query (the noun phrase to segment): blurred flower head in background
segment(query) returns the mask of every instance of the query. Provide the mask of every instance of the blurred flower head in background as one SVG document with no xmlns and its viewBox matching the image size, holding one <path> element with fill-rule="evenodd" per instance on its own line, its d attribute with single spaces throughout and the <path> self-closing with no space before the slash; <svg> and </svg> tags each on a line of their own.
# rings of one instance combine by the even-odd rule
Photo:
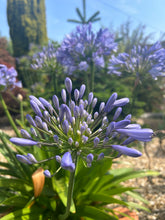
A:
<svg viewBox="0 0 165 220">
<path fill-rule="evenodd" d="M 116 58 L 113 54 L 109 61 L 109 65 L 108 69 L 110 74 L 114 74 L 121 75 L 123 71 L 125 71 L 131 73 L 135 73 L 137 77 L 142 78 L 147 72 L 151 75 L 153 79 L 157 79 L 158 76 L 165 76 L 165 50 L 158 41 L 155 44 L 150 47 L 146 46 L 143 47 L 139 45 L 138 46 L 134 46 L 130 54 L 126 53 L 120 53 Z"/>
<path fill-rule="evenodd" d="M 17 76 L 17 72 L 13 67 L 9 68 L 6 65 L 0 64 L 0 90 L 5 90 L 9 88 L 12 88 L 16 86 L 18 87 L 22 87 L 22 84 L 19 80 L 18 82 L 16 78 Z"/>
<path fill-rule="evenodd" d="M 94 63 L 97 68 L 103 68 L 105 64 L 105 57 L 110 55 L 113 52 L 117 50 L 117 43 L 115 43 L 113 34 L 108 31 L 110 30 L 106 29 L 102 29 L 102 27 L 96 34 L 92 29 L 92 25 L 90 22 L 89 24 L 81 25 L 82 26 L 77 26 L 76 30 L 71 33 L 71 34 L 66 36 L 57 52 L 57 61 L 61 63 L 65 68 L 65 71 L 70 74 L 71 74 L 76 70 L 81 70 L 87 71 L 92 62 L 93 63 Z"/>
</svg>

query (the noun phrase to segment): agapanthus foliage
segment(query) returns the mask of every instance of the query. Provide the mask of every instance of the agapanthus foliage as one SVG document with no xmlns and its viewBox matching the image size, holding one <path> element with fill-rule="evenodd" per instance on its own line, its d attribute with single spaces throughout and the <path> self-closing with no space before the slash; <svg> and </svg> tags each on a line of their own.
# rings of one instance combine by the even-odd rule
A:
<svg viewBox="0 0 165 220">
<path fill-rule="evenodd" d="M 17 78 L 17 72 L 13 67 L 9 68 L 6 66 L 2 64 L 0 64 L 0 90 L 3 90 L 17 86 L 20 87 L 22 87 L 22 85 L 20 81 L 17 81 L 16 76 Z"/>
<path fill-rule="evenodd" d="M 133 74 L 134 73 L 139 78 L 143 78 L 147 73 L 151 75 L 153 79 L 157 79 L 158 76 L 165 76 L 165 50 L 158 41 L 155 44 L 150 47 L 148 46 L 143 46 L 145 47 L 138 45 L 139 46 L 134 46 L 130 54 L 126 53 L 120 53 L 116 58 L 113 54 L 109 61 L 109 65 L 108 69 L 110 74 L 114 74 L 121 75 L 123 71 L 125 71 Z"/>
<path fill-rule="evenodd" d="M 81 70 L 87 71 L 92 63 L 94 63 L 96 67 L 101 68 L 103 68 L 105 64 L 105 56 L 106 56 L 110 55 L 112 51 L 116 51 L 117 49 L 117 43 L 115 43 L 113 34 L 110 33 L 108 29 L 101 29 L 96 33 L 92 30 L 92 26 L 90 22 L 89 24 L 85 24 L 80 26 L 77 26 L 76 30 L 71 33 L 71 34 L 66 36 L 57 52 L 57 59 L 65 68 L 66 72 L 70 74 L 74 72 L 76 70 Z"/>
<path fill-rule="evenodd" d="M 34 54 L 32 59 L 33 59 L 34 64 L 31 64 L 31 66 L 33 69 L 37 69 L 50 68 L 55 69 L 56 65 L 56 49 L 52 43 L 49 43 L 47 47 L 43 47 L 43 50 L 42 51 L 35 54 Z"/>
<path fill-rule="evenodd" d="M 30 96 L 30 103 L 35 115 L 34 119 L 29 113 L 26 117 L 31 126 L 31 133 L 30 133 L 23 129 L 21 129 L 22 138 L 15 137 L 10 139 L 11 142 L 19 146 L 31 146 L 35 145 L 44 150 L 54 151 L 52 157 L 46 158 L 42 161 L 37 161 L 34 155 L 30 154 L 24 155 L 17 154 L 17 159 L 22 162 L 28 164 L 34 164 L 48 161 L 49 160 L 56 160 L 59 164 L 59 169 L 62 168 L 73 172 L 76 167 L 76 162 L 78 157 L 83 160 L 87 167 L 91 166 L 93 162 L 104 158 L 104 157 L 113 159 L 122 155 L 127 155 L 133 157 L 140 157 L 142 153 L 135 149 L 130 148 L 127 145 L 136 140 L 147 142 L 151 140 L 153 133 L 152 129 L 143 129 L 137 124 L 131 124 L 131 115 L 127 115 L 123 120 L 119 120 L 119 116 L 121 116 L 122 108 L 125 105 L 129 102 L 128 98 L 117 99 L 117 93 L 112 94 L 106 103 L 101 102 L 98 111 L 96 109 L 97 99 L 91 91 L 88 95 L 86 100 L 84 97 L 83 99 L 86 87 L 83 83 L 79 89 L 72 90 L 72 83 L 71 79 L 67 77 L 65 80 L 65 85 L 66 89 L 62 89 L 61 94 L 63 103 L 59 103 L 59 98 L 55 95 L 53 96 L 52 101 L 53 105 L 42 97 Z M 57 173 L 51 174 L 48 169 L 44 171 L 45 176 L 50 177 Z M 115 115 L 111 115 L 113 109 Z"/>
</svg>

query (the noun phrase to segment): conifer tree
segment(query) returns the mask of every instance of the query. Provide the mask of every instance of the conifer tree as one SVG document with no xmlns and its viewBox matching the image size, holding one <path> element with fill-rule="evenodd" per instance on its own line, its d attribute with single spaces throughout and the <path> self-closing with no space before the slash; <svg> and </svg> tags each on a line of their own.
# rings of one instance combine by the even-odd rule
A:
<svg viewBox="0 0 165 220">
<path fill-rule="evenodd" d="M 10 35 L 13 45 L 14 56 L 18 57 L 27 54 L 29 50 L 30 43 L 41 44 L 47 42 L 46 20 L 45 11 L 45 0 L 8 0 L 7 9 L 7 14 L 8 22 L 10 29 Z"/>
</svg>

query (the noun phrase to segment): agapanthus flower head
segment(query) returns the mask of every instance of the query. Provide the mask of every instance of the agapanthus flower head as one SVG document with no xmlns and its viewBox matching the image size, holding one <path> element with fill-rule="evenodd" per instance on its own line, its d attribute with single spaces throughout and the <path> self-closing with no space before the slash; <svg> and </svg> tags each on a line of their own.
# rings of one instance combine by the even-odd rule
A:
<svg viewBox="0 0 165 220">
<path fill-rule="evenodd" d="M 43 47 L 42 51 L 35 54 L 34 53 L 32 60 L 33 58 L 33 64 L 31 64 L 31 67 L 34 69 L 50 68 L 54 69 L 56 66 L 56 49 L 52 43 L 49 43 L 47 47 Z"/>
<path fill-rule="evenodd" d="M 94 33 L 92 29 L 92 25 L 90 22 L 89 24 L 85 24 L 80 26 L 77 26 L 76 30 L 71 33 L 71 34 L 66 36 L 57 52 L 57 59 L 65 68 L 66 72 L 70 73 L 70 74 L 74 72 L 75 70 L 86 71 L 88 70 L 91 63 L 94 63 L 97 68 L 103 68 L 105 60 L 104 59 L 105 57 L 110 55 L 112 52 L 117 50 L 117 43 L 115 43 L 113 34 L 108 31 L 110 30 L 106 29 L 102 29 L 102 27 L 98 32 Z"/>
<path fill-rule="evenodd" d="M 165 76 L 165 50 L 158 41 L 155 44 L 150 47 L 148 46 L 143 46 L 137 45 L 139 46 L 134 46 L 130 53 L 131 54 L 125 53 L 119 53 L 116 58 L 113 54 L 109 61 L 109 65 L 108 70 L 109 68 L 109 73 L 112 74 L 121 75 L 123 71 L 124 71 L 136 74 L 139 77 L 143 77 L 145 73 L 146 74 L 151 74 L 152 78 L 157 79 L 158 76 Z"/>
<path fill-rule="evenodd" d="M 77 157 L 81 158 L 88 167 L 92 166 L 93 163 L 105 158 L 110 158 L 112 159 L 120 156 L 123 154 L 133 157 L 137 157 L 141 156 L 141 152 L 126 146 L 130 143 L 136 140 L 146 142 L 151 140 L 153 133 L 152 129 L 142 129 L 140 125 L 136 124 L 131 124 L 131 115 L 127 115 L 123 120 L 118 120 L 122 110 L 122 106 L 126 105 L 130 100 L 127 98 L 117 99 L 117 93 L 112 94 L 106 103 L 101 102 L 97 112 L 95 109 L 95 105 L 97 99 L 92 92 L 87 95 L 88 100 L 84 99 L 85 85 L 83 85 L 78 89 L 72 90 L 72 83 L 71 79 L 67 77 L 65 81 L 66 90 L 65 91 L 65 98 L 62 99 L 64 103 L 60 103 L 56 95 L 53 96 L 53 105 L 43 98 L 39 97 L 30 96 L 31 107 L 36 115 L 33 119 L 30 115 L 25 116 L 32 127 L 30 133 L 23 129 L 21 130 L 22 138 L 11 138 L 10 141 L 19 146 L 31 146 L 35 145 L 40 148 L 48 151 L 50 147 L 53 153 L 52 157 L 44 159 L 43 162 L 50 160 L 56 160 L 61 168 L 68 170 L 71 172 L 75 171 Z M 18 161 L 28 164 L 38 163 L 37 159 L 31 154 L 26 155 L 17 155 Z M 116 108 L 112 121 L 109 121 L 108 116 Z M 44 172 L 46 177 L 54 176 L 47 170 Z M 39 133 L 43 134 L 45 135 L 39 135 Z"/>
<path fill-rule="evenodd" d="M 6 66 L 2 64 L 0 64 L 0 91 L 2 87 L 3 90 L 10 88 L 12 88 L 16 86 L 18 87 L 22 87 L 22 83 L 16 79 L 17 75 L 18 75 L 16 69 L 15 71 L 14 67 L 9 68 Z"/>
</svg>

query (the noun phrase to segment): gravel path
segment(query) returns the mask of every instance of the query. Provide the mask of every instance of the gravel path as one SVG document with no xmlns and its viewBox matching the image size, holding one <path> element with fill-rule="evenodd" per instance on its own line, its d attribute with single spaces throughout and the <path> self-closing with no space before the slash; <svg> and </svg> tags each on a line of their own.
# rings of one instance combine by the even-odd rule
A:
<svg viewBox="0 0 165 220">
<path fill-rule="evenodd" d="M 138 191 L 141 195 L 142 196 L 150 202 L 148 206 L 151 212 L 150 213 L 143 211 L 139 211 L 138 216 L 139 216 L 139 220 L 165 220 L 165 151 L 162 150 L 159 145 L 159 140 L 158 138 L 154 138 L 151 142 L 147 144 L 146 148 L 148 153 L 149 159 L 147 156 L 144 150 L 143 151 L 143 155 L 139 158 L 133 158 L 127 157 L 121 158 L 121 164 L 113 164 L 113 168 L 128 167 L 136 167 L 136 169 L 145 170 L 149 168 L 152 170 L 160 172 L 160 175 L 149 178 L 142 178 L 126 181 L 125 185 L 139 188 Z M 165 141 L 163 144 L 165 150 Z"/>
</svg>

